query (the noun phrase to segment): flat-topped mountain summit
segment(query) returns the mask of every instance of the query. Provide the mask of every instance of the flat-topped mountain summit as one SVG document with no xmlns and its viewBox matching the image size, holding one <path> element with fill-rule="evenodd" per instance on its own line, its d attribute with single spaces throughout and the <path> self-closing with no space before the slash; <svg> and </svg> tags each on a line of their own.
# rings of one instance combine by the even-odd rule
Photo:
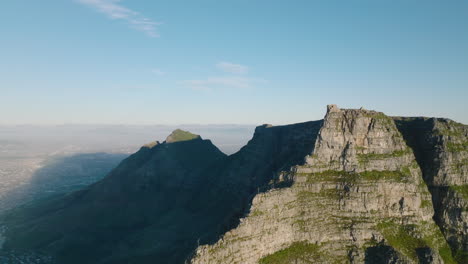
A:
<svg viewBox="0 0 468 264">
<path fill-rule="evenodd" d="M 390 117 L 380 112 L 363 109 L 341 109 L 335 105 L 329 105 L 324 120 L 281 126 L 264 125 L 257 127 L 251 141 L 236 153 L 227 157 L 209 141 L 187 131 L 175 130 L 163 143 L 155 142 L 146 145 L 119 165 L 104 179 L 80 191 L 13 210 L 1 219 L 6 227 L 3 251 L 26 252 L 42 252 L 58 263 L 336 263 L 468 263 L 468 257 L 468 162 L 468 126 L 446 119 Z"/>
</svg>

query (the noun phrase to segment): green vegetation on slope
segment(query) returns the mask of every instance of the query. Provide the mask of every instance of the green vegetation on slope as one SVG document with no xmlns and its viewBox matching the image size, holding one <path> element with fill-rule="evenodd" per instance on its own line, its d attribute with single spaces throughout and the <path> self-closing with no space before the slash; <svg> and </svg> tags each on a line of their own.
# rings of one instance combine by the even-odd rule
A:
<svg viewBox="0 0 468 264">
<path fill-rule="evenodd" d="M 421 203 L 421 208 L 431 208 L 432 206 L 432 202 L 429 200 L 422 200 Z"/>
<path fill-rule="evenodd" d="M 251 217 L 259 216 L 264 214 L 266 213 L 258 209 L 254 209 L 256 210 L 251 211 L 249 215 Z"/>
<path fill-rule="evenodd" d="M 326 171 L 314 173 L 308 173 L 304 175 L 307 177 L 307 182 L 326 181 L 335 182 L 347 180 L 345 181 L 354 181 L 358 175 L 359 174 L 344 171 L 328 170 Z"/>
<path fill-rule="evenodd" d="M 452 171 L 453 169 L 455 173 L 462 174 L 463 172 L 464 167 L 468 167 L 468 158 L 466 158 L 459 161 L 454 161 L 452 164 Z"/>
<path fill-rule="evenodd" d="M 411 173 L 409 168 L 405 167 L 400 170 L 390 171 L 380 171 L 374 170 L 370 171 L 366 171 L 358 173 L 342 171 L 329 170 L 317 173 L 310 173 L 306 174 L 307 178 L 307 182 L 325 181 L 336 182 L 356 183 L 358 180 L 373 181 L 382 180 L 386 180 L 400 182 L 405 182 L 411 177 Z"/>
<path fill-rule="evenodd" d="M 451 251 L 438 227 L 432 223 L 423 222 L 420 226 L 411 224 L 405 225 L 398 224 L 392 221 L 385 221 L 378 224 L 377 228 L 382 234 L 387 241 L 388 244 L 404 255 L 418 262 L 418 258 L 416 249 L 423 248 L 430 248 L 438 251 L 440 255 L 446 264 L 456 263 L 452 256 Z"/>
<path fill-rule="evenodd" d="M 466 185 L 450 186 L 450 190 L 451 189 L 456 192 L 462 195 L 464 199 L 468 199 L 468 184 L 464 184 Z"/>
<path fill-rule="evenodd" d="M 447 123 L 439 123 L 439 128 L 438 126 L 435 135 L 438 135 L 454 137 L 463 137 L 466 135 L 466 131 L 463 130 L 465 130 L 467 126 L 457 122 L 450 120 L 449 119 Z"/>
<path fill-rule="evenodd" d="M 403 170 L 389 171 L 378 171 L 374 170 L 370 171 L 365 171 L 360 173 L 362 179 L 369 181 L 384 180 L 389 180 L 399 182 L 406 182 L 411 175 L 408 169 L 406 168 L 401 169 Z"/>
<path fill-rule="evenodd" d="M 447 145 L 447 149 L 451 152 L 455 152 L 468 151 L 468 141 L 467 141 L 460 143 L 456 143 L 448 142 Z"/>
<path fill-rule="evenodd" d="M 320 246 L 315 244 L 311 244 L 304 241 L 300 242 L 296 242 L 292 243 L 289 247 L 264 257 L 258 261 L 261 264 L 284 264 L 295 263 L 299 261 L 302 263 L 314 263 L 318 262 L 322 259 L 322 255 L 320 251 Z"/>
<path fill-rule="evenodd" d="M 377 121 L 386 126 L 394 124 L 394 122 L 392 118 L 388 116 L 381 112 L 370 111 L 366 113 L 365 112 L 364 116 L 375 119 Z"/>
<path fill-rule="evenodd" d="M 412 152 L 411 149 L 407 148 L 407 149 L 395 151 L 391 153 L 385 153 L 381 154 L 373 153 L 361 154 L 357 154 L 358 160 L 361 163 L 367 163 L 372 160 L 380 160 L 389 158 L 400 157 L 411 153 Z"/>
<path fill-rule="evenodd" d="M 200 137 L 201 136 L 197 135 L 190 133 L 190 132 L 179 129 L 176 129 L 167 137 L 166 142 L 169 143 L 184 141 L 186 141 L 196 139 Z"/>
<path fill-rule="evenodd" d="M 461 264 L 464 263 L 468 263 L 468 251 L 458 250 L 457 251 L 455 254 L 455 258 L 457 262 Z"/>
</svg>

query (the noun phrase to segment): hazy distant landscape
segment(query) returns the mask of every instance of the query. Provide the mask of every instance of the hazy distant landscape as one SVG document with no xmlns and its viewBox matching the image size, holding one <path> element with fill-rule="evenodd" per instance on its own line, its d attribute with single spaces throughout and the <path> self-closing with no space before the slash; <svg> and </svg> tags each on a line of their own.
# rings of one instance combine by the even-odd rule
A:
<svg viewBox="0 0 468 264">
<path fill-rule="evenodd" d="M 88 185 L 102 178 L 122 160 L 145 144 L 156 140 L 163 141 L 170 132 L 178 127 L 182 127 L 198 133 L 207 139 L 211 139 L 218 148 L 227 154 L 232 154 L 241 148 L 250 139 L 254 126 L 245 125 L 155 126 L 96 125 L 76 125 L 42 126 L 25 125 L 23 126 L 0 126 L 0 212 L 18 205 L 54 194 L 72 191 Z"/>
</svg>

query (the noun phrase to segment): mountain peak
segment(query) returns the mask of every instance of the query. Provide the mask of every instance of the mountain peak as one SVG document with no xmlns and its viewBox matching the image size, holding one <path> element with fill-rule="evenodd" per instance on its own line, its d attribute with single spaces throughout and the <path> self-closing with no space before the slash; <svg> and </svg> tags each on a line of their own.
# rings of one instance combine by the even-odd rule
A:
<svg viewBox="0 0 468 264">
<path fill-rule="evenodd" d="M 165 142 L 167 143 L 171 143 L 183 141 L 187 141 L 197 139 L 201 139 L 201 137 L 188 131 L 185 131 L 180 129 L 176 129 L 167 137 Z"/>
</svg>

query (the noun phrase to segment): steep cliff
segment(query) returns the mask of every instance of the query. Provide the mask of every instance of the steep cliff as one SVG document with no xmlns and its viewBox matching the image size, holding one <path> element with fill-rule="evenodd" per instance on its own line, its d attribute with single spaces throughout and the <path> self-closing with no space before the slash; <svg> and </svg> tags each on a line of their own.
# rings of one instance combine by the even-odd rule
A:
<svg viewBox="0 0 468 264">
<path fill-rule="evenodd" d="M 410 146 L 415 150 L 416 157 L 422 170 L 424 179 L 428 185 L 431 193 L 435 211 L 434 219 L 441 229 L 454 252 L 455 257 L 459 263 L 468 263 L 468 126 L 457 123 L 448 119 L 436 118 L 395 118 L 397 124 L 403 135 Z"/>
<path fill-rule="evenodd" d="M 431 197 L 413 153 L 397 128 L 393 119 L 381 113 L 367 110 L 340 109 L 332 104 L 328 110 L 313 149 L 304 159 L 304 164 L 298 164 L 279 174 L 285 179 L 292 179 L 291 185 L 284 188 L 275 188 L 255 196 L 248 216 L 242 219 L 238 227 L 229 231 L 216 244 L 200 246 L 192 263 L 405 263 L 453 263 L 451 252 L 442 234 L 432 218 L 434 212 Z"/>
</svg>

